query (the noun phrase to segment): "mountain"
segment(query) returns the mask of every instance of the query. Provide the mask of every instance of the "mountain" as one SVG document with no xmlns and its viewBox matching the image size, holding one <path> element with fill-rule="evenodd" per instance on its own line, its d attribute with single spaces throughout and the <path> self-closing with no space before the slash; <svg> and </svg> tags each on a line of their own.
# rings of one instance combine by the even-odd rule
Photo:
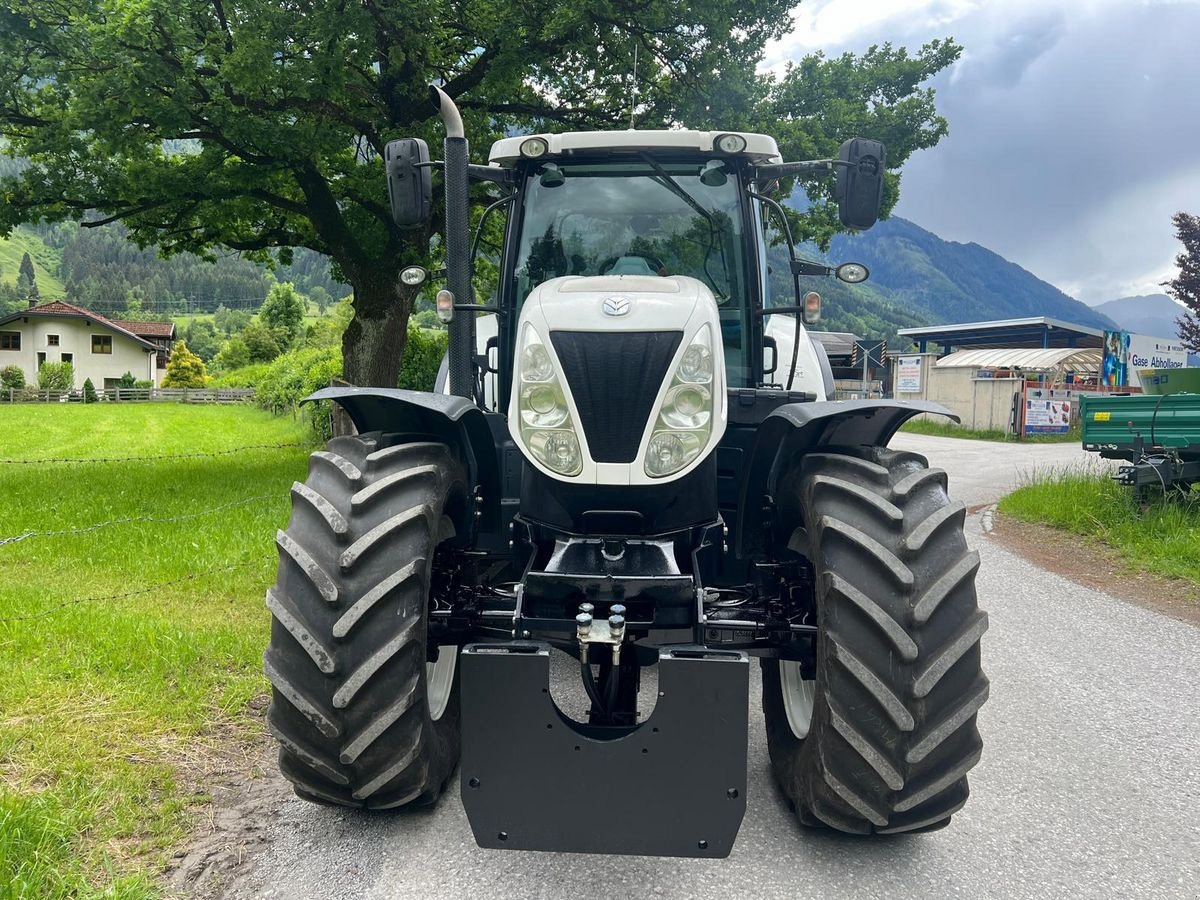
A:
<svg viewBox="0 0 1200 900">
<path fill-rule="evenodd" d="M 1125 331 L 1157 337 L 1178 337 L 1176 319 L 1188 310 L 1165 294 L 1154 294 L 1119 298 L 1093 307 L 1096 311 L 1109 317 Z"/>
<path fill-rule="evenodd" d="M 1074 324 L 1102 328 L 1114 328 L 1114 323 L 1101 311 L 1089 307 L 979 244 L 947 241 L 905 219 L 893 217 L 860 234 L 835 236 L 829 256 L 833 261 L 862 261 L 871 271 L 870 285 L 880 294 L 928 322 L 942 324 L 1046 316 Z"/>
<path fill-rule="evenodd" d="M 57 277 L 62 255 L 56 250 L 48 246 L 38 235 L 23 229 L 16 229 L 8 239 L 0 239 L 0 284 L 16 286 L 20 263 L 25 253 L 29 254 L 34 267 L 39 295 L 42 300 L 63 299 L 66 293 L 64 283 Z"/>
</svg>

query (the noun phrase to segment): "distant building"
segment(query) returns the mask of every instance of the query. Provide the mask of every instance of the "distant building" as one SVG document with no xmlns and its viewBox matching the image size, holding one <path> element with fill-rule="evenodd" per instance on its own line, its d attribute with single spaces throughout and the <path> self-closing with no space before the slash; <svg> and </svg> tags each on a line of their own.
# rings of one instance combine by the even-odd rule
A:
<svg viewBox="0 0 1200 900">
<path fill-rule="evenodd" d="M 45 362 L 70 362 L 74 368 L 77 389 L 89 377 L 97 389 L 112 388 L 127 371 L 139 380 L 147 380 L 158 385 L 174 340 L 174 325 L 169 323 L 123 322 L 109 319 L 95 312 L 60 300 L 35 305 L 0 318 L 0 369 L 13 364 L 23 369 L 27 383 L 37 384 L 37 371 Z"/>
</svg>

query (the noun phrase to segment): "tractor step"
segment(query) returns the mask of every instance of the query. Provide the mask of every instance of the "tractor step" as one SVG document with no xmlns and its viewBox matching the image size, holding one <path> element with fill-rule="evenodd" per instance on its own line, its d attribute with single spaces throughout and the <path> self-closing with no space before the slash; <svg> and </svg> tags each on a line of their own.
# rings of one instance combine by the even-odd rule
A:
<svg viewBox="0 0 1200 900">
<path fill-rule="evenodd" d="M 658 667 L 659 696 L 651 716 L 633 729 L 608 730 L 571 721 L 557 708 L 549 692 L 550 646 L 540 642 L 467 645 L 460 658 L 462 717 L 461 795 L 477 843 L 483 848 L 713 858 L 728 857 L 745 813 L 749 658 L 741 652 L 678 647 L 661 651 Z"/>
</svg>

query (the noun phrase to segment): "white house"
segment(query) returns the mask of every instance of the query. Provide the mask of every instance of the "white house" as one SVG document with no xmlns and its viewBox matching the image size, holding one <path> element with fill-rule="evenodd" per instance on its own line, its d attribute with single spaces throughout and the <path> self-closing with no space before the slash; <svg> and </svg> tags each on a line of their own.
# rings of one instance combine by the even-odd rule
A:
<svg viewBox="0 0 1200 900">
<path fill-rule="evenodd" d="M 27 383 L 37 384 L 37 370 L 45 362 L 71 362 L 74 368 L 76 389 L 89 377 L 98 390 L 115 387 L 118 380 L 128 371 L 138 380 L 147 380 L 158 386 L 162 372 L 159 361 L 161 353 L 163 367 L 174 336 L 174 326 L 157 323 L 118 323 L 87 309 L 58 300 L 30 307 L 0 318 L 0 369 L 13 364 L 23 369 Z M 155 327 L 143 337 L 131 330 L 142 325 Z"/>
</svg>

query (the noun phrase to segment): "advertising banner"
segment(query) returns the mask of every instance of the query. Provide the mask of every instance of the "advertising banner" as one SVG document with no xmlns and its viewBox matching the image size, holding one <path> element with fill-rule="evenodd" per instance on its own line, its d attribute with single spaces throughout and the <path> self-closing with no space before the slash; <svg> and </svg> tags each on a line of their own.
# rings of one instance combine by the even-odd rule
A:
<svg viewBox="0 0 1200 900">
<path fill-rule="evenodd" d="M 922 356 L 902 356 L 897 359 L 896 393 L 920 393 L 921 389 Z"/>
<path fill-rule="evenodd" d="M 1124 331 L 1105 331 L 1104 336 L 1104 353 L 1101 372 L 1101 384 L 1111 387 L 1141 387 L 1137 369 L 1181 369 L 1187 367 L 1188 355 L 1186 348 L 1177 340 L 1129 333 Z"/>
<path fill-rule="evenodd" d="M 1126 331 L 1104 331 L 1104 351 L 1100 376 L 1100 384 L 1110 387 L 1120 387 L 1128 385 L 1129 367 L 1128 363 L 1130 336 Z"/>
<path fill-rule="evenodd" d="M 1028 387 L 1025 394 L 1024 426 L 1023 430 L 1025 435 L 1055 433 L 1065 433 L 1070 430 L 1074 400 L 1070 391 Z"/>
</svg>

